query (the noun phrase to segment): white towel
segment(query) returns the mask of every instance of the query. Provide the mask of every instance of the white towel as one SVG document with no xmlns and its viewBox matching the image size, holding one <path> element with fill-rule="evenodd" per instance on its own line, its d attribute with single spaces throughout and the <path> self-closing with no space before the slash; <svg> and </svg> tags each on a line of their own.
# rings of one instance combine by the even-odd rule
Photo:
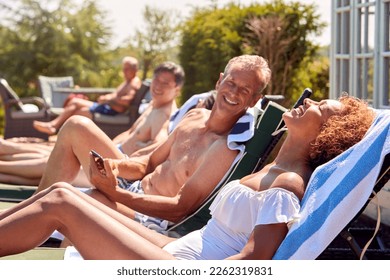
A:
<svg viewBox="0 0 390 280">
<path fill-rule="evenodd" d="M 365 205 L 373 189 L 385 156 L 390 152 L 390 110 L 377 110 L 376 119 L 364 138 L 358 143 L 331 161 L 317 168 L 311 178 L 304 196 L 302 200 L 300 213 L 292 225 L 288 234 L 275 254 L 274 259 L 316 259 L 338 234 Z"/>
<path fill-rule="evenodd" d="M 240 158 L 241 158 L 245 150 L 245 146 L 244 143 L 253 137 L 254 133 L 255 126 L 254 121 L 255 121 L 254 112 L 254 108 L 248 108 L 245 114 L 239 119 L 230 132 L 227 139 L 227 144 L 230 150 L 238 150 L 239 152 L 234 162 L 234 163 Z"/>
<path fill-rule="evenodd" d="M 211 90 L 210 92 L 200 93 L 202 94 L 196 94 L 192 96 L 177 110 L 170 116 L 170 120 L 168 129 L 168 133 L 171 133 L 173 130 L 181 120 L 188 111 L 193 108 L 197 105 L 200 99 L 204 99 L 211 95 L 212 94 Z"/>
<path fill-rule="evenodd" d="M 255 108 L 248 108 L 247 112 L 240 118 L 234 126 L 227 138 L 227 144 L 230 150 L 238 150 L 239 152 L 232 165 L 236 163 L 242 156 L 245 150 L 244 142 L 248 141 L 254 134 L 254 122 Z M 205 93 L 197 94 L 190 97 L 170 118 L 169 129 L 169 134 L 173 130 L 188 111 L 195 106 L 196 106 L 199 100 L 207 98 L 212 93 L 211 91 Z M 261 100 L 254 106 L 261 106 Z"/>
</svg>

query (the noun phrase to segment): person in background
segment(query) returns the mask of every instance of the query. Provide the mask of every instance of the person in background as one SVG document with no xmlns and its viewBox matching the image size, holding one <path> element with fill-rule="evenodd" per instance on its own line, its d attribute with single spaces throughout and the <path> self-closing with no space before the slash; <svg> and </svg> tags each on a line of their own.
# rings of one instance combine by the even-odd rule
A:
<svg viewBox="0 0 390 280">
<path fill-rule="evenodd" d="M 125 56 L 122 61 L 122 69 L 124 77 L 124 82 L 118 86 L 114 92 L 104 95 L 99 96 L 97 102 L 94 102 L 80 98 L 74 98 L 70 100 L 64 109 L 64 112 L 60 114 L 57 118 L 49 122 L 34 121 L 33 125 L 36 130 L 49 135 L 53 135 L 57 133 L 59 129 L 70 116 L 77 115 L 81 115 L 92 119 L 92 114 L 96 112 L 106 115 L 114 115 L 125 112 L 133 99 L 136 93 L 141 86 L 141 79 L 137 76 L 138 66 L 138 61 L 135 57 Z"/>
<path fill-rule="evenodd" d="M 175 98 L 179 95 L 185 79 L 185 75 L 181 66 L 171 62 L 164 62 L 155 68 L 153 77 L 150 88 L 152 99 L 149 106 L 141 115 L 129 130 L 118 136 L 111 141 L 104 133 L 99 129 L 101 140 L 108 142 L 115 143 L 120 151 L 125 155 L 129 156 L 141 149 L 151 146 L 156 147 L 168 137 L 168 125 L 170 115 L 177 110 Z M 24 143 L 21 145 L 5 140 L 0 140 L 0 182 L 17 184 L 38 185 L 40 181 L 47 163 L 48 158 L 53 148 L 52 146 L 46 146 L 42 144 L 30 144 Z M 76 185 L 84 187 L 92 185 L 81 170 L 73 183 Z M 85 122 L 86 117 L 78 116 L 73 116 L 74 120 L 80 122 Z M 77 146 L 79 137 L 75 136 L 73 141 Z M 91 137 L 97 137 L 92 134 Z"/>
</svg>

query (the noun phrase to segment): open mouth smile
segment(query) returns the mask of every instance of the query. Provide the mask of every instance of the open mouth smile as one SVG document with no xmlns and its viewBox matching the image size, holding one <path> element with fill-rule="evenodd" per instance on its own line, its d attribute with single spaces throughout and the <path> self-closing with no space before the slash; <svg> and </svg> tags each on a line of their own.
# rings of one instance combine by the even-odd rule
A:
<svg viewBox="0 0 390 280">
<path fill-rule="evenodd" d="M 235 102 L 229 99 L 225 96 L 224 95 L 224 100 L 231 105 L 238 105 L 238 102 Z"/>
<path fill-rule="evenodd" d="M 300 107 L 293 109 L 293 110 L 299 118 L 300 117 L 303 115 L 304 115 L 305 111 L 303 107 L 302 106 L 298 106 Z"/>
</svg>

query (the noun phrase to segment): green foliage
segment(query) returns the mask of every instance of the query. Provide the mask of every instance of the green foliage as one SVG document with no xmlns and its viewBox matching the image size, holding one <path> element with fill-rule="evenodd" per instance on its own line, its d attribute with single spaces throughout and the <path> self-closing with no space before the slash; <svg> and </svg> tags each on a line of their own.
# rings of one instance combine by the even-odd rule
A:
<svg viewBox="0 0 390 280">
<path fill-rule="evenodd" d="M 315 6 L 294 2 L 288 4 L 281 0 L 270 1 L 262 4 L 257 3 L 246 7 L 231 3 L 219 9 L 216 0 L 210 1 L 210 6 L 205 8 L 194 8 L 190 16 L 183 22 L 176 11 L 164 11 L 146 6 L 144 13 L 145 26 L 119 48 L 112 50 L 109 45 L 112 34 L 111 28 L 106 25 L 106 14 L 94 1 L 90 0 L 75 4 L 73 0 L 16 0 L 9 4 L 0 1 L 0 7 L 8 17 L 0 17 L 0 40 L 2 44 L 0 51 L 0 77 L 6 78 L 10 84 L 21 96 L 38 95 L 36 82 L 38 75 L 57 76 L 70 75 L 74 77 L 76 83 L 82 86 L 106 86 L 115 87 L 122 81 L 121 72 L 121 61 L 124 56 L 131 55 L 139 59 L 142 78 L 149 77 L 155 66 L 165 60 L 179 61 L 186 73 L 186 80 L 179 104 L 188 99 L 191 95 L 207 91 L 214 88 L 215 84 L 229 59 L 245 53 L 261 55 L 268 59 L 273 73 L 272 81 L 267 89 L 267 94 L 284 94 L 286 98 L 285 106 L 289 106 L 294 102 L 305 87 L 312 87 L 315 98 L 327 97 L 329 87 L 328 82 L 329 60 L 317 55 L 318 47 L 309 39 L 319 34 L 324 26 L 315 10 Z"/>
<path fill-rule="evenodd" d="M 104 25 L 105 13 L 100 10 L 93 1 L 85 1 L 81 6 L 77 6 L 70 0 L 48 1 L 20 0 L 18 6 L 10 16 L 9 24 L 0 26 L 0 39 L 3 43 L 0 53 L 0 75 L 8 80 L 12 87 L 21 92 L 28 91 L 29 95 L 38 93 L 35 88 L 32 92 L 27 85 L 36 81 L 38 75 L 56 76 L 69 75 L 73 76 L 79 85 L 92 85 L 96 86 L 103 85 L 99 71 L 110 68 L 110 57 L 107 53 L 109 40 L 112 30 Z"/>
<path fill-rule="evenodd" d="M 264 4 L 254 4 L 245 8 L 233 3 L 231 3 L 220 9 L 214 7 L 194 10 L 192 16 L 183 24 L 182 33 L 182 42 L 180 50 L 180 61 L 186 73 L 187 77 L 182 96 L 182 101 L 187 100 L 191 95 L 209 90 L 214 88 L 218 75 L 223 69 L 229 59 L 235 56 L 246 53 L 260 55 L 271 60 L 270 67 L 273 72 L 272 81 L 266 91 L 267 94 L 283 94 L 286 98 L 286 107 L 293 103 L 292 96 L 303 89 L 292 83 L 298 74 L 299 69 L 305 66 L 306 61 L 312 61 L 319 47 L 309 41 L 310 36 L 317 35 L 325 25 L 319 19 L 319 15 L 315 13 L 315 6 L 295 2 L 287 4 L 280 0 Z M 249 26 L 254 19 L 260 21 L 257 26 Z M 258 30 L 265 26 L 275 28 L 273 29 Z"/>
<path fill-rule="evenodd" d="M 329 98 L 329 58 L 326 56 L 316 56 L 314 60 L 309 61 L 305 61 L 305 67 L 301 67 L 297 73 L 297 74 L 292 80 L 292 82 L 295 86 L 296 90 L 292 94 L 292 100 L 297 100 L 304 88 L 308 87 L 312 89 L 313 93 L 312 98 L 316 100 L 320 100 Z"/>
<path fill-rule="evenodd" d="M 143 15 L 145 23 L 145 27 L 141 30 L 136 29 L 136 34 L 128 40 L 126 48 L 134 50 L 139 61 L 140 67 L 142 71 L 141 79 L 146 79 L 156 66 L 166 60 L 177 60 L 176 58 L 177 50 L 175 38 L 178 37 L 177 32 L 178 20 L 179 18 L 175 11 L 165 10 L 160 10 L 146 5 Z"/>
<path fill-rule="evenodd" d="M 193 15 L 182 26 L 182 42 L 180 48 L 179 59 L 186 73 L 186 82 L 183 89 L 182 100 L 184 101 L 194 94 L 207 91 L 214 88 L 219 77 L 219 73 L 223 71 L 228 60 L 233 57 L 241 54 L 242 38 L 240 34 L 243 29 L 243 18 L 246 11 L 235 5 L 232 4 L 224 8 L 219 9 L 211 8 L 198 9 L 193 11 Z"/>
</svg>

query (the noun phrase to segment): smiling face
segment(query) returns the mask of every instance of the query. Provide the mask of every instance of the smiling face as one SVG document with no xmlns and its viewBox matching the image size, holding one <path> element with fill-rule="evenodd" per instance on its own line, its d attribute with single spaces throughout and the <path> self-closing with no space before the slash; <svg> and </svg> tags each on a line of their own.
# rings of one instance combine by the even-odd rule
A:
<svg viewBox="0 0 390 280">
<path fill-rule="evenodd" d="M 160 72 L 154 76 L 150 87 L 153 100 L 161 104 L 166 104 L 164 103 L 170 102 L 177 96 L 180 90 L 180 87 L 176 85 L 174 73 L 173 75 L 171 72 L 166 71 L 162 71 Z"/>
<path fill-rule="evenodd" d="M 305 99 L 304 104 L 283 114 L 283 118 L 290 132 L 294 133 L 295 130 L 300 134 L 305 136 L 305 138 L 310 139 L 315 139 L 319 132 L 322 125 L 328 120 L 330 116 L 334 115 L 342 109 L 342 105 L 341 102 L 334 100 L 323 100 L 319 102 L 314 101 L 310 99 Z"/>
<path fill-rule="evenodd" d="M 216 86 L 217 94 L 217 98 L 214 106 L 218 107 L 219 110 L 225 110 L 229 111 L 231 115 L 242 115 L 246 111 L 248 107 L 253 107 L 261 96 L 258 92 L 261 82 L 261 75 L 259 71 L 242 69 L 239 65 L 235 66 L 232 66 L 230 70 L 225 74 L 221 74 Z"/>
</svg>

